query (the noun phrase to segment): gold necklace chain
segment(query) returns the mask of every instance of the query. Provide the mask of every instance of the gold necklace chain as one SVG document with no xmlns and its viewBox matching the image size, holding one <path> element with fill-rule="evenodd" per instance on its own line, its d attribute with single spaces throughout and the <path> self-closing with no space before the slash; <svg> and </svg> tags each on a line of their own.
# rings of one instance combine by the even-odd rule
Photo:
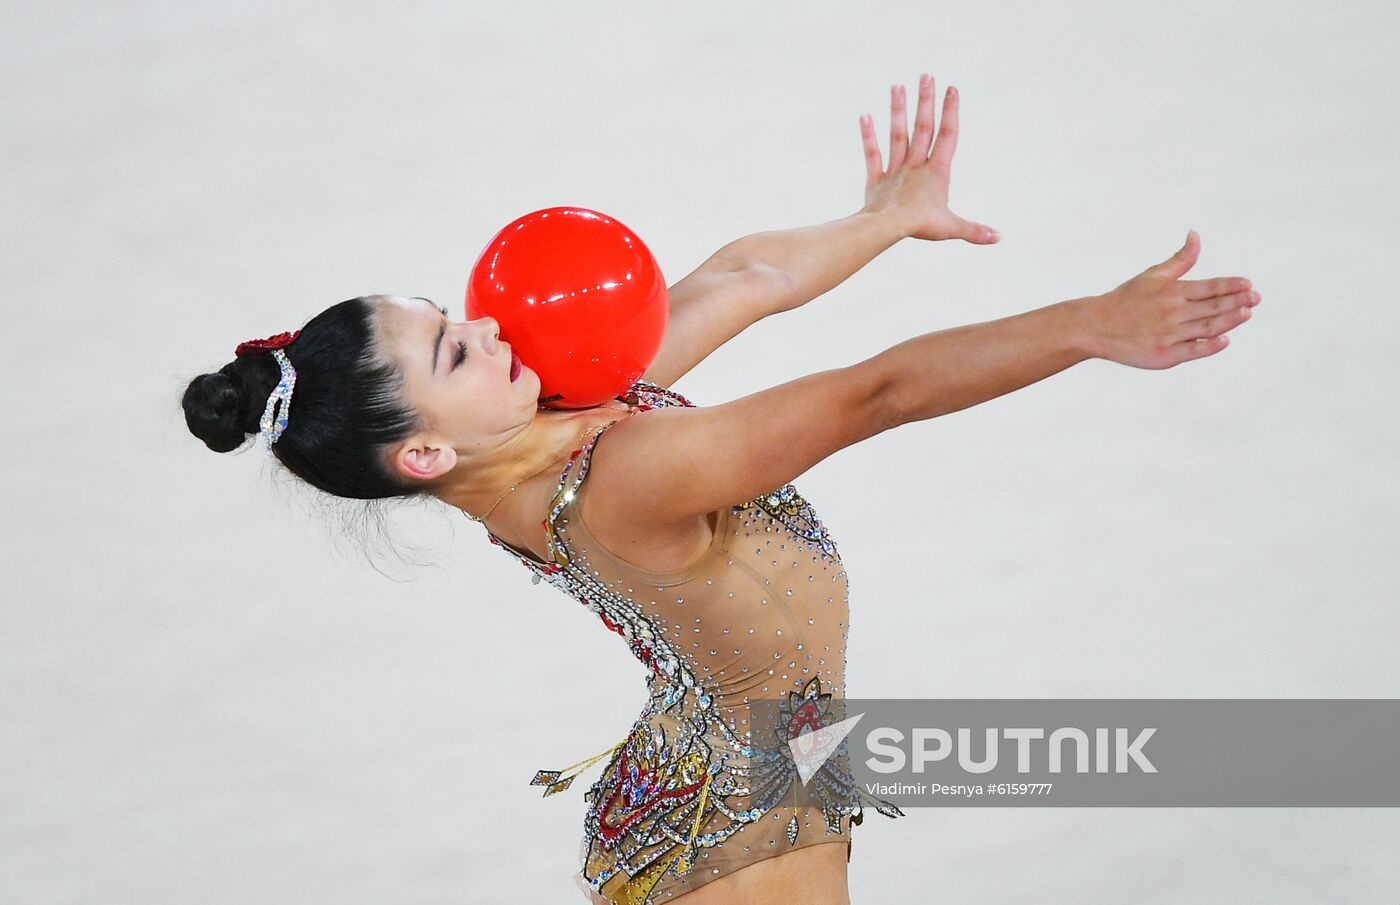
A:
<svg viewBox="0 0 1400 905">
<path fill-rule="evenodd" d="M 505 498 L 515 491 L 519 486 L 557 464 L 551 461 L 542 468 L 528 476 L 517 481 L 511 485 L 509 489 L 502 493 L 484 513 L 480 516 L 475 515 L 464 509 L 460 509 L 466 517 L 474 521 L 483 522 Z M 586 443 L 589 435 L 615 422 L 607 422 L 603 424 L 590 426 L 579 439 L 576 448 L 581 447 Z M 633 408 L 629 404 L 628 411 Z"/>
</svg>

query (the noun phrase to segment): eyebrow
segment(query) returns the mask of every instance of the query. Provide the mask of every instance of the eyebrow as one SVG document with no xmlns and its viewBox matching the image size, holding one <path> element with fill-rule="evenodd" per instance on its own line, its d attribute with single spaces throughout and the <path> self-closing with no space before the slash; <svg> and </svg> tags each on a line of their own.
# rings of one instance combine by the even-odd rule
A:
<svg viewBox="0 0 1400 905">
<path fill-rule="evenodd" d="M 432 375 L 437 373 L 441 346 L 445 333 L 446 321 L 441 321 L 433 349 L 432 364 Z M 435 304 L 428 299 L 421 297 L 411 297 L 412 299 L 424 301 L 432 305 L 434 309 L 440 311 Z"/>
</svg>

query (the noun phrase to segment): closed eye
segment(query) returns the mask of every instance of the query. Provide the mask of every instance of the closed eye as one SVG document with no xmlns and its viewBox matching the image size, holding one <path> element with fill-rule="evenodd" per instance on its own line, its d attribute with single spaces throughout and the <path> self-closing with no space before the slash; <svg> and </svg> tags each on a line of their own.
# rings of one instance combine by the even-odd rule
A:
<svg viewBox="0 0 1400 905">
<path fill-rule="evenodd" d="M 463 362 L 466 356 L 467 349 L 465 341 L 460 340 L 456 342 L 457 350 L 452 367 L 453 370 Z M 449 315 L 446 307 L 442 305 L 435 305 L 445 318 Z"/>
</svg>

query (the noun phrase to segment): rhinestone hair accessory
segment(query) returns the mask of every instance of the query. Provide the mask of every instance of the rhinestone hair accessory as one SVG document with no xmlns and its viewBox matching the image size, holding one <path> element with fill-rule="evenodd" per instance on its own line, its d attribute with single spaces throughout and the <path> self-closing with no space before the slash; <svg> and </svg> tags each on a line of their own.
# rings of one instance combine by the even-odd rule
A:
<svg viewBox="0 0 1400 905">
<path fill-rule="evenodd" d="M 239 357 L 265 351 L 271 351 L 279 365 L 281 375 L 279 382 L 269 396 L 264 412 L 260 420 L 260 428 L 268 452 L 272 453 L 272 446 L 286 428 L 291 397 L 296 380 L 296 372 L 283 350 L 298 338 L 301 330 L 282 332 L 266 338 L 246 341 L 238 344 L 234 356 Z M 276 411 L 280 400 L 280 411 Z"/>
<path fill-rule="evenodd" d="M 279 365 L 281 372 L 281 379 L 269 396 L 264 412 L 260 420 L 261 435 L 265 438 L 267 452 L 272 453 L 272 446 L 280 437 L 287 426 L 290 402 L 296 379 L 296 372 L 285 353 L 280 347 L 271 350 Z M 280 401 L 280 411 L 276 410 Z"/>
</svg>

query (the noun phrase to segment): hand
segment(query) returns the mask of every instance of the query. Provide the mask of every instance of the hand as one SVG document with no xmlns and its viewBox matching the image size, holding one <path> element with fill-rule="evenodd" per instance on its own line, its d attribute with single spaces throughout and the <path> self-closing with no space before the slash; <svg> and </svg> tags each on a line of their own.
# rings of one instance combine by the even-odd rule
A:
<svg viewBox="0 0 1400 905">
<path fill-rule="evenodd" d="M 1167 369 L 1188 360 L 1206 357 L 1224 349 L 1230 341 L 1225 334 L 1250 318 L 1252 310 L 1261 298 L 1245 277 L 1227 277 L 1187 281 L 1179 279 L 1196 263 L 1200 249 L 1199 235 L 1193 230 L 1188 233 L 1186 244 L 1168 260 L 1149 268 L 1106 294 L 1081 300 L 1089 320 L 1090 345 L 1093 356 L 1144 369 Z"/>
<path fill-rule="evenodd" d="M 912 143 L 907 131 L 904 85 L 892 86 L 890 158 L 889 170 L 883 169 L 872 116 L 861 116 L 861 129 L 867 167 L 864 211 L 885 213 L 901 222 L 904 235 L 925 240 L 960 239 L 976 244 L 994 244 L 1000 239 L 999 233 L 986 225 L 965 220 L 950 211 L 947 204 L 950 169 L 958 134 L 958 92 L 950 86 L 945 96 L 941 126 L 934 141 L 933 82 L 931 75 L 922 74 Z"/>
</svg>

